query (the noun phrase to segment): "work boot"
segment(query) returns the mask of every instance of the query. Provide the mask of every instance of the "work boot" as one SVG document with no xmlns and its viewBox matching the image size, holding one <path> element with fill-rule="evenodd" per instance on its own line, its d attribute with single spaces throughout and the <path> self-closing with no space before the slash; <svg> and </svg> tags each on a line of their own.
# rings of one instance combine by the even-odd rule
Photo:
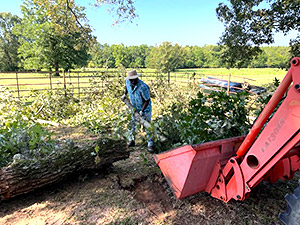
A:
<svg viewBox="0 0 300 225">
<path fill-rule="evenodd" d="M 127 146 L 130 147 L 135 147 L 135 141 L 133 140 L 131 140 L 128 144 Z"/>
</svg>

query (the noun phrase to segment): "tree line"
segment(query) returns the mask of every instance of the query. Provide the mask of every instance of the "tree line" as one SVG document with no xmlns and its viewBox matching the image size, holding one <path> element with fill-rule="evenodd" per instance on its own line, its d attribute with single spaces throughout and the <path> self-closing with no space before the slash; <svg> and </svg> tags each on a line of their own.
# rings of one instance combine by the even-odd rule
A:
<svg viewBox="0 0 300 225">
<path fill-rule="evenodd" d="M 93 68 L 116 68 L 122 66 L 129 68 L 153 68 L 163 72 L 174 71 L 175 69 L 196 68 L 219 68 L 226 67 L 222 60 L 222 54 L 224 50 L 223 46 L 214 45 L 194 46 L 182 46 L 168 42 L 164 42 L 157 46 L 149 46 L 145 45 L 135 46 L 126 46 L 123 44 L 115 45 L 101 44 L 97 43 L 89 50 L 90 58 L 88 67 Z M 261 47 L 261 52 L 256 59 L 248 62 L 247 58 L 241 67 L 246 68 L 285 68 L 290 58 L 289 47 L 277 46 L 270 47 Z"/>
<path fill-rule="evenodd" d="M 162 72 L 167 72 L 185 68 L 209 68 L 228 67 L 228 61 L 225 60 L 228 48 L 225 44 L 215 45 L 193 46 L 183 46 L 166 41 L 157 46 L 148 46 L 146 45 L 134 46 L 100 44 L 92 34 L 92 30 L 88 23 L 83 7 L 76 5 L 74 1 L 66 1 L 56 0 L 52 1 L 40 0 L 24 0 L 21 9 L 23 17 L 21 18 L 10 13 L 0 13 L 0 71 L 33 70 L 40 70 L 44 69 L 57 71 L 61 69 L 67 70 L 84 67 L 101 68 L 115 68 L 119 67 L 134 68 L 153 68 Z M 240 58 L 238 67 L 249 67 L 255 68 L 272 67 L 283 68 L 287 66 L 291 57 L 290 51 L 290 47 L 279 47 L 260 47 L 260 49 L 252 60 L 248 60 L 247 56 Z"/>
</svg>

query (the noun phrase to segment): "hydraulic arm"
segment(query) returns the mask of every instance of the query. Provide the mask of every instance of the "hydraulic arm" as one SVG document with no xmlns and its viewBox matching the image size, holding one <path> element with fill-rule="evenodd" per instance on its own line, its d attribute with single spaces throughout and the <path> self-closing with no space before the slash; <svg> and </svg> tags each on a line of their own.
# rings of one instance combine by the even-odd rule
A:
<svg viewBox="0 0 300 225">
<path fill-rule="evenodd" d="M 296 57 L 291 60 L 291 67 L 278 88 L 256 121 L 249 133 L 246 137 L 237 137 L 196 145 L 187 145 L 155 156 L 156 162 L 160 167 L 169 184 L 178 198 L 182 198 L 201 191 L 205 191 L 209 193 L 214 197 L 226 202 L 231 199 L 244 200 L 255 186 L 262 180 L 267 180 L 271 182 L 275 182 L 279 179 L 291 179 L 300 166 L 300 146 L 298 147 L 300 136 L 300 58 Z M 286 92 L 286 96 L 278 109 L 266 125 L 265 124 Z"/>
<path fill-rule="evenodd" d="M 293 58 L 291 62 L 291 67 L 278 88 L 263 111 L 260 115 L 247 136 L 238 150 L 235 157 L 232 157 L 220 172 L 216 180 L 216 184 L 211 190 L 211 195 L 226 202 L 233 198 L 237 200 L 243 200 L 246 196 L 261 180 L 266 179 L 273 182 L 279 179 L 290 179 L 300 166 L 299 159 L 299 152 L 296 146 L 300 139 L 300 58 Z M 286 97 L 276 112 L 263 130 L 261 129 L 287 90 L 288 92 Z M 288 88 L 293 81 L 293 84 L 288 91 Z M 261 130 L 261 132 L 257 138 L 256 137 Z"/>
</svg>

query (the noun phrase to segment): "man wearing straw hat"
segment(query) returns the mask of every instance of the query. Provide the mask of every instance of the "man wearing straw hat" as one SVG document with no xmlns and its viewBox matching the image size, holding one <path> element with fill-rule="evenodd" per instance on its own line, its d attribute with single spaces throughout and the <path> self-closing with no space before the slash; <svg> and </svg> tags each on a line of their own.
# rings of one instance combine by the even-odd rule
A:
<svg viewBox="0 0 300 225">
<path fill-rule="evenodd" d="M 132 70 L 127 73 L 127 75 L 125 85 L 125 90 L 124 95 L 120 98 L 122 98 L 122 100 L 126 98 L 128 92 L 130 100 L 130 101 L 132 105 L 136 110 L 139 114 L 142 117 L 149 122 L 151 121 L 152 109 L 150 95 L 150 90 L 148 86 L 144 82 L 137 78 L 142 74 L 137 74 L 136 70 Z M 135 145 L 135 139 L 134 135 L 135 131 L 135 120 L 133 115 L 132 114 L 132 119 L 130 133 L 130 139 L 128 145 L 128 147 L 134 147 Z M 146 139 L 147 137 L 148 151 L 153 153 L 154 149 L 154 143 L 150 134 L 147 131 Z"/>
</svg>

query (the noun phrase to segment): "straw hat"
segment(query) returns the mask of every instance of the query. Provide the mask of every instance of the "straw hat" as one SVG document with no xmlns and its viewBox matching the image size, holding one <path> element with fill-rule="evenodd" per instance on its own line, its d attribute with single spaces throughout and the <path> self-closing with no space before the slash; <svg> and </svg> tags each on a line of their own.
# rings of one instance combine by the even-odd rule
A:
<svg viewBox="0 0 300 225">
<path fill-rule="evenodd" d="M 137 74 L 136 70 L 131 70 L 133 71 L 129 71 L 127 74 L 127 79 L 134 79 L 138 78 L 141 74 Z"/>
</svg>

